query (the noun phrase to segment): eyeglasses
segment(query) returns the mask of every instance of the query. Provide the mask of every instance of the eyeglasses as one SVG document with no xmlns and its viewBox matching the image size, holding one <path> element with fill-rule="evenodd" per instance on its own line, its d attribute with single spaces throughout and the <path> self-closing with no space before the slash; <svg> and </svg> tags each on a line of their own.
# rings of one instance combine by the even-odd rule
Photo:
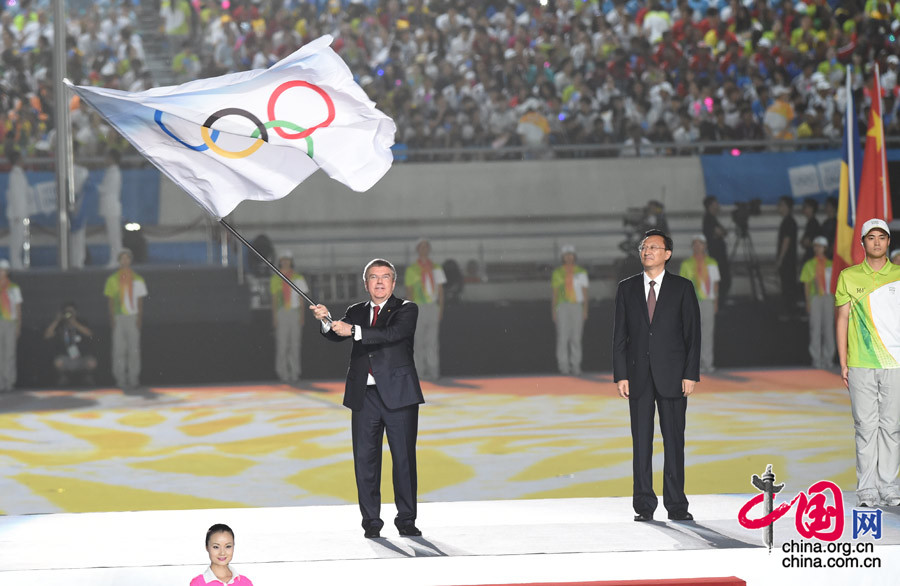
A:
<svg viewBox="0 0 900 586">
<path fill-rule="evenodd" d="M 667 250 L 665 246 L 655 246 L 657 245 L 646 246 L 642 245 L 637 248 L 639 252 L 649 251 L 655 254 L 656 252 L 660 251 Z"/>
</svg>

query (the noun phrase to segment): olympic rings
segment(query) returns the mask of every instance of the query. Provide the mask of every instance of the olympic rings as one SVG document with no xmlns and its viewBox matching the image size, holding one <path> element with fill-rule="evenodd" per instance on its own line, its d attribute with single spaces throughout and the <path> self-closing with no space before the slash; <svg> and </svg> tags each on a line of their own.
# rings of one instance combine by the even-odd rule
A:
<svg viewBox="0 0 900 586">
<path fill-rule="evenodd" d="M 297 131 L 304 132 L 308 129 L 306 129 L 288 121 L 274 120 L 265 123 L 265 128 L 276 128 L 276 130 L 280 127 L 285 127 Z M 313 140 L 308 136 L 304 136 L 307 146 L 307 154 L 309 158 L 313 158 Z M 256 138 L 260 135 L 260 131 L 257 129 L 251 134 L 251 138 Z"/>
<path fill-rule="evenodd" d="M 212 151 L 221 156 L 234 159 L 247 157 L 255 152 L 261 147 L 264 142 L 268 142 L 268 133 L 264 124 L 253 114 L 245 110 L 237 108 L 225 108 L 211 115 L 204 123 L 200 130 L 204 142 Z M 249 147 L 242 151 L 227 151 L 223 149 L 210 140 L 210 130 L 213 124 L 219 119 L 231 115 L 238 115 L 246 117 L 256 125 L 259 138 Z"/>
<path fill-rule="evenodd" d="M 298 134 L 293 135 L 289 135 L 280 128 L 275 128 L 276 133 L 281 137 L 285 139 L 294 139 L 305 138 L 313 133 L 317 129 L 329 126 L 335 118 L 335 109 L 334 102 L 326 92 L 317 86 L 301 80 L 296 80 L 283 83 L 272 93 L 268 103 L 267 113 L 270 120 L 275 120 L 275 103 L 285 90 L 295 87 L 305 87 L 311 89 L 317 93 L 322 97 L 326 104 L 328 114 L 326 120 Z"/>
<path fill-rule="evenodd" d="M 165 126 L 162 121 L 163 111 L 155 110 L 154 120 L 164 133 L 183 146 L 198 152 L 209 150 L 225 158 L 236 159 L 244 158 L 253 154 L 269 139 L 268 129 L 272 128 L 281 137 L 287 140 L 305 139 L 308 157 L 313 158 L 314 154 L 313 142 L 310 135 L 316 130 L 329 126 L 335 118 L 335 104 L 327 93 L 316 85 L 300 80 L 284 82 L 275 89 L 268 100 L 267 111 L 270 120 L 264 123 L 249 111 L 238 108 L 224 108 L 209 116 L 200 129 L 203 145 L 191 145 L 178 137 Z M 292 122 L 275 118 L 275 105 L 281 94 L 294 87 L 302 87 L 310 89 L 317 93 L 325 102 L 327 113 L 325 120 L 309 128 L 304 128 Z M 241 151 L 227 151 L 216 143 L 221 131 L 211 128 L 221 118 L 234 115 L 245 117 L 257 127 L 248 137 L 256 140 L 250 146 Z M 284 132 L 284 127 L 296 132 L 291 134 Z"/>
<path fill-rule="evenodd" d="M 191 145 L 185 142 L 169 130 L 162 122 L 162 116 L 163 112 L 159 110 L 156 110 L 154 116 L 154 120 L 163 131 L 181 145 L 198 152 L 206 151 L 209 147 L 205 144 L 196 146 Z M 214 130 L 211 137 L 211 141 L 214 142 L 217 140 L 219 134 L 219 130 Z"/>
</svg>

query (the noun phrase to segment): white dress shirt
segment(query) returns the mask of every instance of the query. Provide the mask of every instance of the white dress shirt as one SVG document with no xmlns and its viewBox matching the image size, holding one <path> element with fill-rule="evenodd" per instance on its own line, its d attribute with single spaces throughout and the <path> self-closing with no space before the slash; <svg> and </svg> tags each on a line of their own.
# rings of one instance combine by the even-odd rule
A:
<svg viewBox="0 0 900 586">
<path fill-rule="evenodd" d="M 655 283 L 655 290 L 657 301 L 659 300 L 660 289 L 663 278 L 666 272 L 664 269 L 658 276 L 652 279 Z M 645 295 L 645 300 L 649 297 L 650 287 L 650 279 L 646 272 L 644 272 L 643 276 Z"/>
</svg>

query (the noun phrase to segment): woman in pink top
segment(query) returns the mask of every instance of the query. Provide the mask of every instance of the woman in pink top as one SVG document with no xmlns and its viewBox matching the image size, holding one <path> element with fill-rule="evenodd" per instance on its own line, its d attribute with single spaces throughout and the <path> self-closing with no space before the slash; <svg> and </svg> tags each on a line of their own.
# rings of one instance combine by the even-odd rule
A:
<svg viewBox="0 0 900 586">
<path fill-rule="evenodd" d="M 207 531 L 205 544 L 211 564 L 203 574 L 197 576 L 190 582 L 190 586 L 223 586 L 227 585 L 252 586 L 252 582 L 246 577 L 239 574 L 229 566 L 234 551 L 234 534 L 231 528 L 224 524 L 215 524 Z"/>
</svg>

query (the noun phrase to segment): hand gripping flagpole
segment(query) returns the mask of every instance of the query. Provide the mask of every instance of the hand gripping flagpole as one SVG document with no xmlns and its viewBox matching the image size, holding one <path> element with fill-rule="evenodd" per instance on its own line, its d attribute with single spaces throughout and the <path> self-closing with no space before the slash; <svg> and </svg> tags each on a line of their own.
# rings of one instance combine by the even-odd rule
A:
<svg viewBox="0 0 900 586">
<path fill-rule="evenodd" d="M 307 301 L 310 305 L 319 305 L 313 300 L 303 291 L 277 267 L 238 232 L 227 222 L 223 219 L 219 219 L 218 222 L 245 246 L 254 253 L 273 271 L 296 292 Z M 325 320 L 329 323 L 333 321 L 330 316 L 326 316 Z"/>
</svg>

